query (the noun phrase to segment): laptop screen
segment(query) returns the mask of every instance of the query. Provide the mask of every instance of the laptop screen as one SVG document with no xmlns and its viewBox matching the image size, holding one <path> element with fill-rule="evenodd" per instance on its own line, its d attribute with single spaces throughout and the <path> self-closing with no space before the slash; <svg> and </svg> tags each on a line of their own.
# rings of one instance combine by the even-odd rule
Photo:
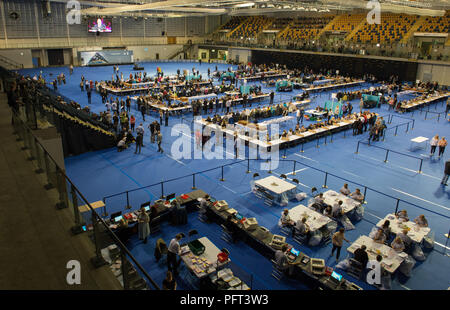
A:
<svg viewBox="0 0 450 310">
<path fill-rule="evenodd" d="M 334 271 L 333 271 L 331 275 L 333 278 L 339 281 L 343 280 L 342 279 L 342 275 L 339 274 Z"/>
<path fill-rule="evenodd" d="M 145 208 L 144 206 L 144 210 L 148 212 L 150 210 L 150 206 L 146 206 Z"/>
<path fill-rule="evenodd" d="M 293 255 L 298 256 L 300 252 L 300 251 L 293 248 L 292 247 L 290 251 Z"/>
<path fill-rule="evenodd" d="M 119 216 L 114 218 L 114 222 L 119 222 L 122 218 L 122 216 Z"/>
<path fill-rule="evenodd" d="M 242 220 L 243 216 L 241 214 L 237 213 L 238 214 L 235 214 L 236 219 L 238 220 Z"/>
<path fill-rule="evenodd" d="M 176 193 L 171 193 L 173 194 L 169 194 L 166 198 L 167 201 L 171 201 L 176 197 L 175 194 Z"/>
</svg>

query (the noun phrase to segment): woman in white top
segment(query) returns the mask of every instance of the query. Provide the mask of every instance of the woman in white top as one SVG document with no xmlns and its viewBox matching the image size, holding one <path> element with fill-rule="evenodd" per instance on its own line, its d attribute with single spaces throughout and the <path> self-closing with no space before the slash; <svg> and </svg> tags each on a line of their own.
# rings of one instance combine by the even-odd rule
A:
<svg viewBox="0 0 450 310">
<path fill-rule="evenodd" d="M 431 147 L 430 156 L 433 156 L 434 154 L 439 141 L 439 136 L 437 135 L 431 139 L 430 144 Z"/>
<path fill-rule="evenodd" d="M 405 248 L 404 244 L 401 238 L 400 237 L 396 237 L 391 244 L 391 247 L 398 253 L 402 252 Z"/>
<path fill-rule="evenodd" d="M 279 226 L 292 226 L 294 223 L 291 219 L 289 215 L 289 213 L 288 209 L 284 209 L 284 211 L 282 213 L 281 217 L 279 221 Z"/>
</svg>

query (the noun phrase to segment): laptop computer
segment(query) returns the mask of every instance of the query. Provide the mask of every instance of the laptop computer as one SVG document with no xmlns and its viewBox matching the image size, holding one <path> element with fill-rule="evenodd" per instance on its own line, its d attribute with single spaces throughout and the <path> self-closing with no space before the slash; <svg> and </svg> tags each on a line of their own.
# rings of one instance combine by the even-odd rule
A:
<svg viewBox="0 0 450 310">
<path fill-rule="evenodd" d="M 336 284 L 338 284 L 342 281 L 343 277 L 342 275 L 337 273 L 334 270 L 331 274 L 330 280 Z"/>
<path fill-rule="evenodd" d="M 172 202 L 175 198 L 175 193 L 171 193 L 173 194 L 169 194 L 166 198 L 167 201 Z"/>
<path fill-rule="evenodd" d="M 115 217 L 113 220 L 115 223 L 120 222 L 121 218 L 122 220 L 122 215 Z"/>
</svg>

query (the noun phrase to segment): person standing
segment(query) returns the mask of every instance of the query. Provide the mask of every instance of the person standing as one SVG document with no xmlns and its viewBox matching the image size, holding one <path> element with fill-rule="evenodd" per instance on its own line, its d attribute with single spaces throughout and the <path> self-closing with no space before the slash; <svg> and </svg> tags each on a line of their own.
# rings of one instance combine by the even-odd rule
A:
<svg viewBox="0 0 450 310">
<path fill-rule="evenodd" d="M 88 88 L 87 91 L 88 104 L 91 104 L 91 100 L 92 94 L 91 88 Z"/>
<path fill-rule="evenodd" d="M 149 217 L 147 213 L 146 212 L 144 207 L 141 207 L 140 213 L 138 217 L 138 230 L 139 238 L 140 240 L 144 240 L 144 243 L 147 243 L 147 239 L 150 232 L 149 223 Z"/>
<path fill-rule="evenodd" d="M 155 141 L 155 123 L 153 122 L 151 123 L 150 123 L 148 127 L 150 131 L 151 135 L 150 137 L 151 143 L 154 143 Z"/>
<path fill-rule="evenodd" d="M 446 137 L 442 137 L 440 141 L 438 142 L 439 150 L 438 156 L 439 158 L 444 154 L 445 150 L 446 147 L 448 143 L 445 138 Z"/>
<path fill-rule="evenodd" d="M 343 243 L 344 240 L 348 242 L 351 242 L 345 238 L 345 234 L 344 233 L 345 229 L 341 227 L 337 232 L 333 234 L 332 239 L 332 245 L 333 243 L 332 251 L 330 256 L 332 256 L 334 255 L 334 251 L 337 250 L 336 257 L 336 261 L 339 261 L 340 252 L 342 247 Z"/>
<path fill-rule="evenodd" d="M 430 157 L 434 155 L 437 145 L 438 147 L 439 140 L 439 136 L 437 135 L 433 137 L 430 142 L 431 149 L 430 152 Z"/>
<path fill-rule="evenodd" d="M 364 107 L 364 102 L 362 97 L 361 97 L 359 105 L 360 109 L 360 112 L 361 114 Z"/>
<path fill-rule="evenodd" d="M 139 131 L 137 134 L 135 144 L 136 142 L 136 147 L 135 154 L 140 153 L 139 154 L 141 153 L 141 149 L 143 142 L 143 133 L 142 135 Z M 139 152 L 138 151 L 139 149 Z"/>
<path fill-rule="evenodd" d="M 131 100 L 129 96 L 127 96 L 126 103 L 126 108 L 127 112 L 130 112 L 131 110 Z"/>
<path fill-rule="evenodd" d="M 177 268 L 179 264 L 179 262 L 177 262 L 177 255 L 179 255 L 181 250 L 179 242 L 181 240 L 182 236 L 181 234 L 177 234 L 170 242 L 168 248 L 167 260 L 168 266 L 169 271 L 170 271 L 176 276 L 178 275 Z"/>
<path fill-rule="evenodd" d="M 69 67 L 69 70 L 71 76 L 73 73 L 73 66 L 72 63 Z"/>
<path fill-rule="evenodd" d="M 270 105 L 272 105 L 274 100 L 274 93 L 275 92 L 271 91 L 270 96 Z"/>
<path fill-rule="evenodd" d="M 145 120 L 146 109 L 146 105 L 144 102 L 141 106 L 141 112 L 143 120 L 144 122 Z"/>
<path fill-rule="evenodd" d="M 165 111 L 164 115 L 165 117 L 165 126 L 167 127 L 168 126 L 169 112 L 170 111 Z"/>
<path fill-rule="evenodd" d="M 163 149 L 161 147 L 162 139 L 162 135 L 160 131 L 159 132 L 158 130 L 156 139 L 158 147 L 158 152 L 159 152 L 163 153 Z"/>
<path fill-rule="evenodd" d="M 163 286 L 163 290 L 176 290 L 177 284 L 173 276 L 171 271 L 167 271 L 166 276 L 166 277 L 163 281 L 162 288 Z"/>
<path fill-rule="evenodd" d="M 163 112 L 161 109 L 159 113 L 160 123 L 159 121 L 160 125 L 162 125 L 163 117 Z"/>
<path fill-rule="evenodd" d="M 131 115 L 130 120 L 130 127 L 133 132 L 134 132 L 135 128 L 135 123 L 136 119 L 135 119 L 134 115 Z"/>
<path fill-rule="evenodd" d="M 442 178 L 441 184 L 447 186 L 447 182 L 450 174 L 450 160 L 447 160 L 445 164 L 444 173 L 443 180 Z"/>
</svg>

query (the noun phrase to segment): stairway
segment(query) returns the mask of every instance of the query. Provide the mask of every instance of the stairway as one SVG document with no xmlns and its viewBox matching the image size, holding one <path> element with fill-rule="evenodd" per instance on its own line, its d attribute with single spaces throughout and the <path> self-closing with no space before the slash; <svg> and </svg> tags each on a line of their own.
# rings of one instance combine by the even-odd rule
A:
<svg viewBox="0 0 450 310">
<path fill-rule="evenodd" d="M 20 64 L 13 60 L 9 58 L 2 55 L 0 55 L 0 66 L 10 70 L 15 70 L 22 69 L 24 68 L 23 64 Z"/>
<path fill-rule="evenodd" d="M 183 48 L 177 51 L 168 57 L 168 60 L 171 60 L 177 57 L 179 54 L 184 53 L 190 48 L 192 47 L 192 44 L 186 44 L 188 45 L 184 45 Z"/>
<path fill-rule="evenodd" d="M 360 29 L 364 27 L 364 26 L 367 22 L 366 18 L 363 18 L 361 21 L 355 28 L 352 32 L 350 32 L 344 40 L 345 41 L 350 41 L 353 37 Z"/>
<path fill-rule="evenodd" d="M 399 42 L 404 44 L 407 43 L 410 38 L 417 30 L 426 20 L 427 17 L 425 16 L 420 16 L 419 18 L 414 24 L 409 31 L 405 34 L 403 38 L 403 39 Z"/>
<path fill-rule="evenodd" d="M 239 25 L 239 26 L 236 27 L 232 30 L 226 34 L 226 38 L 230 38 L 233 33 L 238 29 L 241 28 L 244 23 L 246 23 L 246 21 L 250 18 L 252 17 L 248 17 L 244 19 L 243 20 Z"/>
<path fill-rule="evenodd" d="M 342 17 L 342 15 L 338 15 L 334 17 L 332 21 L 330 21 L 323 29 L 322 27 L 321 31 L 312 39 L 317 40 L 321 37 L 323 33 L 331 29 L 331 28 L 335 23 L 337 21 Z"/>
</svg>

